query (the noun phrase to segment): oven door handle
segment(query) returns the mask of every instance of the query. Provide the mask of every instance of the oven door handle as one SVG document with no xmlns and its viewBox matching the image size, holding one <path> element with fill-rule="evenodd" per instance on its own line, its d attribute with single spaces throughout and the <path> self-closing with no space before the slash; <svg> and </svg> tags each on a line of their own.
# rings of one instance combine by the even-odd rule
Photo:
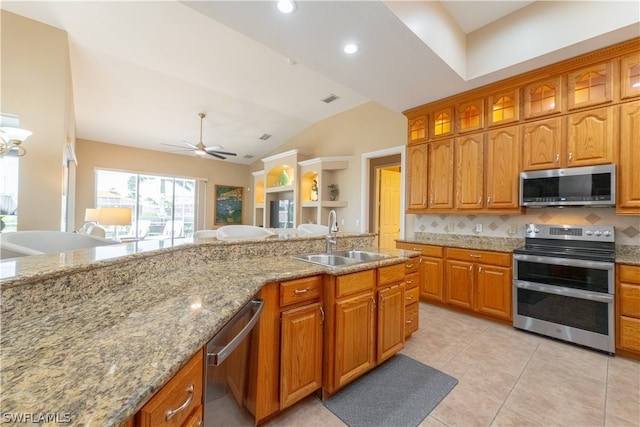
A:
<svg viewBox="0 0 640 427">
<path fill-rule="evenodd" d="M 551 294 L 588 300 L 605 303 L 613 303 L 614 296 L 610 294 L 605 294 L 583 290 L 578 290 L 570 288 L 540 284 L 523 281 L 514 281 L 514 286 L 517 288 Z"/>
<path fill-rule="evenodd" d="M 577 259 L 563 258 L 558 258 L 541 256 L 522 254 L 514 254 L 513 259 L 517 261 L 522 261 L 546 264 L 580 267 L 587 268 L 594 268 L 604 270 L 613 270 L 616 264 L 612 262 L 593 261 Z"/>
</svg>

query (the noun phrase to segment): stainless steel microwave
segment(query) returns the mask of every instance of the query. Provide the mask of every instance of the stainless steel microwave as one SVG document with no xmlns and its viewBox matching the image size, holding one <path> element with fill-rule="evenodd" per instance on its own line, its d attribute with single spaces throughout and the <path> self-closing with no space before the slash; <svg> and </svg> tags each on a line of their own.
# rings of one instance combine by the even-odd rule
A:
<svg viewBox="0 0 640 427">
<path fill-rule="evenodd" d="M 614 164 L 595 166 L 544 170 L 540 171 L 524 172 L 520 173 L 520 205 L 530 207 L 561 206 L 599 206 L 604 207 L 615 206 L 616 200 L 616 173 Z"/>
</svg>

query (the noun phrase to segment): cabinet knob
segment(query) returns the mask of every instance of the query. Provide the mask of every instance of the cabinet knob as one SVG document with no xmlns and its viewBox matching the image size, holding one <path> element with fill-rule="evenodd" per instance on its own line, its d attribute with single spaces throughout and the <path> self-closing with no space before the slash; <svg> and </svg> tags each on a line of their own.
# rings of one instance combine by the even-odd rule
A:
<svg viewBox="0 0 640 427">
<path fill-rule="evenodd" d="M 469 272 L 470 274 L 473 270 L 473 265 L 470 265 L 469 268 Z"/>
<path fill-rule="evenodd" d="M 490 204 L 491 198 L 491 196 L 487 196 L 487 204 Z"/>
<path fill-rule="evenodd" d="M 554 164 L 558 164 L 559 162 L 560 157 L 559 153 L 556 153 L 554 162 L 556 163 Z"/>
<path fill-rule="evenodd" d="M 568 157 L 568 162 L 572 162 L 572 157 L 573 157 L 571 152 L 569 152 Z"/>
</svg>

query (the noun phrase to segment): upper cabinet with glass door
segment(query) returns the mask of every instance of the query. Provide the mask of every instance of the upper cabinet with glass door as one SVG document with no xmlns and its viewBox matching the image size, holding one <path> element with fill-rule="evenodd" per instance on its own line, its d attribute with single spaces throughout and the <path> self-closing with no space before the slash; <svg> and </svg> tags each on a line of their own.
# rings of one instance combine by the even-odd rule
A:
<svg viewBox="0 0 640 427">
<path fill-rule="evenodd" d="M 427 124 L 427 115 L 421 114 L 408 120 L 408 144 L 412 144 L 419 143 L 426 141 L 428 137 Z"/>
<path fill-rule="evenodd" d="M 481 98 L 458 105 L 457 110 L 457 129 L 459 133 L 481 130 L 484 126 L 484 100 Z"/>
<path fill-rule="evenodd" d="M 524 117 L 527 119 L 535 118 L 560 113 L 562 108 L 562 78 L 560 76 L 531 84 L 525 87 Z"/>
<path fill-rule="evenodd" d="M 600 63 L 568 74 L 568 110 L 592 106 L 613 101 L 613 85 L 612 66 L 611 62 Z"/>
<path fill-rule="evenodd" d="M 621 72 L 621 99 L 626 99 L 640 96 L 640 53 L 637 52 L 623 57 L 620 64 Z"/>
<path fill-rule="evenodd" d="M 519 120 L 519 90 L 516 88 L 510 90 L 497 93 L 489 96 L 488 101 L 489 108 L 488 115 L 488 125 L 493 126 L 515 122 Z"/>
<path fill-rule="evenodd" d="M 454 114 L 453 107 L 449 107 L 447 108 L 441 109 L 434 111 L 431 115 L 432 120 L 430 123 L 430 138 L 438 138 L 452 135 L 454 131 Z"/>
</svg>

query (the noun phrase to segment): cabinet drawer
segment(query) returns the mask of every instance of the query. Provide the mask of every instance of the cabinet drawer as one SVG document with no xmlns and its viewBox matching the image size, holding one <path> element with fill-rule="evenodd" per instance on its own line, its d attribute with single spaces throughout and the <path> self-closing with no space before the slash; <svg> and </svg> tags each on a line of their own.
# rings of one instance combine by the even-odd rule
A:
<svg viewBox="0 0 640 427">
<path fill-rule="evenodd" d="M 419 303 L 413 303 L 405 308 L 405 337 L 409 335 L 418 330 L 419 326 Z"/>
<path fill-rule="evenodd" d="M 404 281 L 405 275 L 405 263 L 401 264 L 397 264 L 378 268 L 378 286 L 396 282 L 399 281 Z"/>
<path fill-rule="evenodd" d="M 408 290 L 419 286 L 419 279 L 420 277 L 419 272 L 409 274 L 405 275 L 405 288 Z"/>
<path fill-rule="evenodd" d="M 640 286 L 640 266 L 618 265 L 618 279 L 622 282 L 632 283 Z"/>
<path fill-rule="evenodd" d="M 419 301 L 419 287 L 415 287 L 410 289 L 405 289 L 405 306 L 415 303 Z"/>
<path fill-rule="evenodd" d="M 198 351 L 186 365 L 148 402 L 143 407 L 138 413 L 138 426 L 152 427 L 165 426 L 182 426 L 195 409 L 201 405 L 202 397 L 203 369 L 203 351 Z M 176 413 L 167 421 L 167 412 L 176 410 L 184 406 L 180 411 Z"/>
<path fill-rule="evenodd" d="M 399 249 L 404 249 L 409 250 L 420 251 L 422 255 L 426 256 L 437 257 L 442 257 L 444 252 L 444 247 L 440 246 L 427 245 L 423 244 L 402 242 L 397 242 L 395 246 Z"/>
<path fill-rule="evenodd" d="M 322 276 L 315 276 L 283 282 L 280 283 L 280 306 L 284 306 L 295 303 L 313 300 L 320 297 L 322 290 Z"/>
<path fill-rule="evenodd" d="M 419 258 L 417 257 L 413 257 L 411 258 L 405 262 L 405 274 L 415 273 L 418 272 L 419 266 Z"/>
<path fill-rule="evenodd" d="M 490 264 L 499 266 L 510 267 L 511 263 L 512 255 L 509 253 L 495 252 L 474 250 L 454 248 L 447 248 L 446 255 L 448 259 L 455 259 L 463 261 L 486 264 Z"/>
<path fill-rule="evenodd" d="M 373 291 L 375 280 L 375 269 L 368 270 L 344 275 L 336 277 L 336 298 L 338 298 L 366 290 Z"/>
<path fill-rule="evenodd" d="M 640 319 L 637 319 L 624 316 L 619 316 L 619 346 L 625 349 L 640 352 Z"/>
<path fill-rule="evenodd" d="M 620 297 L 620 315 L 635 317 L 640 318 L 640 286 L 623 283 L 619 287 Z"/>
</svg>

